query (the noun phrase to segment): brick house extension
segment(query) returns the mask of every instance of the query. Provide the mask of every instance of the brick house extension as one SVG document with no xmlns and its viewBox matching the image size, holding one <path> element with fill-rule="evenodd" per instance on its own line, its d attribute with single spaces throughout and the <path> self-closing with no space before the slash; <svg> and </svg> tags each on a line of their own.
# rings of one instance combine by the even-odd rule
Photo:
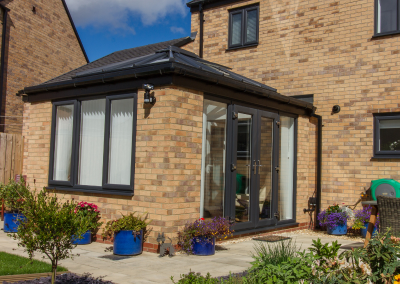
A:
<svg viewBox="0 0 400 284">
<path fill-rule="evenodd" d="M 88 62 L 88 60 L 64 0 L 48 0 L 44 1 L 32 0 L 1 0 L 0 5 L 0 20 L 2 25 L 0 30 L 1 48 L 0 91 L 0 132 L 22 134 L 23 101 L 14 95 L 25 86 L 38 84 L 83 65 Z"/>
<path fill-rule="evenodd" d="M 195 0 L 188 3 L 192 13 L 192 32 L 200 31 L 200 16 L 204 17 L 203 28 L 203 44 L 199 35 L 186 49 L 197 54 L 202 53 L 204 59 L 230 67 L 237 73 L 275 88 L 282 94 L 291 97 L 312 99 L 318 115 L 322 116 L 322 180 L 321 209 L 335 203 L 354 204 L 372 180 L 387 178 L 400 181 L 400 147 L 389 146 L 400 139 L 400 28 L 399 1 L 379 0 L 346 1 L 342 0 L 297 0 L 293 1 L 251 0 Z M 335 114 L 332 110 L 335 105 L 340 106 L 340 112 Z"/>
</svg>

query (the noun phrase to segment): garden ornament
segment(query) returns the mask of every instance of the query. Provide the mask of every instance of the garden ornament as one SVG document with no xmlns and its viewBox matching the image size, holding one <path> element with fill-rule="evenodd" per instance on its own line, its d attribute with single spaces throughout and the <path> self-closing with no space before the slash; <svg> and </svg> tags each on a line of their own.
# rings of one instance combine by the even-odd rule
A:
<svg viewBox="0 0 400 284">
<path fill-rule="evenodd" d="M 161 257 L 165 256 L 168 251 L 169 258 L 175 255 L 175 249 L 172 243 L 172 242 L 171 238 L 167 237 L 169 238 L 171 242 L 169 243 L 165 243 L 165 238 L 164 233 L 160 234 L 159 232 L 158 236 L 157 241 L 160 245 L 160 257 Z"/>
</svg>

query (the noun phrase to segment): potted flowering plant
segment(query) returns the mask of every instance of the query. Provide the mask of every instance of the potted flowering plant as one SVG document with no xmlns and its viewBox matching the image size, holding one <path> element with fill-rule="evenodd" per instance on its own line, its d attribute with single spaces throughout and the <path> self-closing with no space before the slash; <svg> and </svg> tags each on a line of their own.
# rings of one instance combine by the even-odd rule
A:
<svg viewBox="0 0 400 284">
<path fill-rule="evenodd" d="M 74 211 L 78 218 L 86 219 L 89 226 L 89 229 L 83 234 L 79 237 L 73 236 L 72 243 L 78 245 L 83 245 L 90 244 L 91 240 L 92 232 L 94 232 L 104 223 L 99 222 L 100 218 L 100 211 L 98 210 L 98 206 L 92 203 L 85 202 L 81 202 L 77 204 L 77 205 Z"/>
<path fill-rule="evenodd" d="M 363 238 L 365 238 L 367 233 L 368 226 L 372 210 L 372 206 L 368 205 L 359 210 L 356 210 L 355 213 L 354 223 L 352 227 L 354 229 L 361 229 L 361 234 Z M 379 229 L 379 215 L 378 215 L 372 235 L 375 235 Z"/>
<path fill-rule="evenodd" d="M 333 206 L 329 206 L 328 209 L 324 210 L 323 211 L 319 213 L 317 218 L 321 226 L 326 227 L 327 229 L 328 234 L 335 235 L 343 235 L 347 234 L 347 221 L 349 218 L 347 211 L 340 208 L 338 204 L 334 204 Z"/>
<path fill-rule="evenodd" d="M 203 218 L 190 223 L 187 223 L 182 231 L 178 232 L 178 236 L 179 240 L 178 244 L 185 252 L 189 254 L 202 255 L 215 255 L 215 242 L 216 238 L 221 239 L 226 238 L 234 232 L 231 229 L 232 224 L 226 218 L 220 217 L 215 217 L 210 220 L 206 220 Z"/>
<path fill-rule="evenodd" d="M 19 183 L 11 179 L 7 185 L 1 184 L 0 187 L 0 200 L 4 201 L 5 208 L 4 219 L 4 232 L 11 233 L 16 233 L 21 222 L 25 221 L 25 217 L 22 212 L 25 198 L 29 192 L 29 187 L 26 186 L 25 180 L 21 177 Z"/>
<path fill-rule="evenodd" d="M 114 220 L 107 222 L 106 227 L 104 228 L 102 236 L 105 238 L 114 238 L 113 253 L 116 255 L 137 255 L 142 253 L 142 245 L 147 225 L 152 221 L 147 219 L 148 215 L 144 216 L 142 215 L 135 216 L 135 212 L 128 215 L 123 215 L 123 217 L 119 219 Z"/>
</svg>

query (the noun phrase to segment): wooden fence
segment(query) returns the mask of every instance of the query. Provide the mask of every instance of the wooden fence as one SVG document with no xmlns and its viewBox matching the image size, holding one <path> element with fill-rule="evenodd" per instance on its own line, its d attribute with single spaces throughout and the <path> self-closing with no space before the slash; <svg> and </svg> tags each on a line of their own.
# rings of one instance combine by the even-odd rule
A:
<svg viewBox="0 0 400 284">
<path fill-rule="evenodd" d="M 18 175 L 22 174 L 23 156 L 23 139 L 22 135 L 12 134 L 0 133 L 0 183 L 8 183 L 9 179 L 15 177 L 18 173 Z"/>
</svg>

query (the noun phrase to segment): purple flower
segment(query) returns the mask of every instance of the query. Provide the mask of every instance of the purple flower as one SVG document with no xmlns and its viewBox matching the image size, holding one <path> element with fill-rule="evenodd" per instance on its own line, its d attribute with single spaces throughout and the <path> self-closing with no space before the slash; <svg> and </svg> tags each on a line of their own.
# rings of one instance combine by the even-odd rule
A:
<svg viewBox="0 0 400 284">
<path fill-rule="evenodd" d="M 355 213 L 355 222 L 358 222 L 362 224 L 369 222 L 372 210 L 372 206 L 368 205 L 359 210 L 356 210 Z M 378 214 L 377 219 L 375 225 L 376 229 L 379 225 L 379 216 Z"/>
<path fill-rule="evenodd" d="M 319 222 L 320 226 L 327 227 L 328 229 L 332 229 L 337 226 L 345 224 L 349 217 L 348 216 L 346 212 L 340 212 L 336 211 L 332 212 L 327 212 L 327 210 L 324 210 L 318 214 L 317 219 Z"/>
</svg>

